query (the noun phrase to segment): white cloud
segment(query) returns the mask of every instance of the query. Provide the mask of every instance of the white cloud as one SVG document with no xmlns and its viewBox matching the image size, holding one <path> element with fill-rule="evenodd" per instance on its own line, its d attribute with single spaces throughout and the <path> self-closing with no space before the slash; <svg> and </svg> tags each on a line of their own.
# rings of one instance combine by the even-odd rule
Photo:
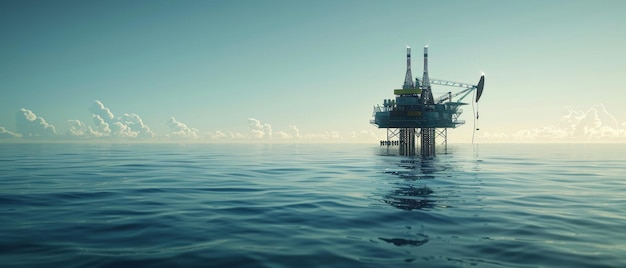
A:
<svg viewBox="0 0 626 268">
<path fill-rule="evenodd" d="M 228 131 L 230 138 L 235 139 L 242 139 L 246 138 L 245 135 L 242 134 L 238 132 L 234 132 L 234 133 L 230 131 Z"/>
<path fill-rule="evenodd" d="M 112 131 L 111 132 L 110 126 L 100 115 L 94 114 L 93 115 L 93 122 L 95 126 L 95 128 L 89 127 L 89 131 L 92 136 L 97 137 L 101 137 L 110 136 Z"/>
<path fill-rule="evenodd" d="M 113 123 L 113 124 L 115 131 L 113 134 L 115 137 L 130 138 L 134 138 L 138 136 L 138 132 L 132 130 L 129 126 L 118 121 Z"/>
<path fill-rule="evenodd" d="M 289 128 L 294 132 L 294 136 L 297 138 L 301 138 L 300 131 L 295 125 L 289 125 Z"/>
<path fill-rule="evenodd" d="M 217 131 L 211 132 L 206 135 L 209 139 L 214 140 L 220 140 L 224 141 L 229 140 L 244 140 L 248 137 L 238 132 L 226 131 L 226 132 L 218 130 Z"/>
<path fill-rule="evenodd" d="M 37 117 L 32 111 L 22 108 L 21 111 L 22 112 L 25 119 L 29 121 L 34 121 L 38 118 Z"/>
<path fill-rule="evenodd" d="M 274 136 L 281 139 L 292 139 L 292 136 L 289 134 L 283 131 L 279 131 L 275 133 Z"/>
<path fill-rule="evenodd" d="M 373 131 L 364 131 L 354 132 L 346 138 L 337 131 L 333 130 L 310 133 L 303 133 L 296 125 L 288 125 L 287 129 L 275 131 L 271 124 L 252 118 L 247 118 L 249 133 L 243 133 L 225 130 L 218 130 L 201 135 L 198 129 L 192 128 L 172 117 L 166 123 L 171 131 L 160 137 L 176 138 L 226 142 L 230 140 L 235 141 L 252 142 L 261 140 L 279 142 L 325 142 L 348 141 L 362 141 L 359 139 L 370 139 L 375 136 Z M 75 119 L 66 121 L 68 128 L 64 136 L 69 137 L 98 138 L 120 138 L 124 139 L 147 138 L 154 138 L 159 136 L 146 125 L 138 114 L 132 113 L 126 113 L 118 117 L 100 101 L 96 100 L 88 109 L 92 115 L 92 121 L 87 123 Z M 18 129 L 28 137 L 41 136 L 57 133 L 55 127 L 47 123 L 43 118 L 39 117 L 29 110 L 23 108 L 18 114 Z M 1 129 L 0 136 L 5 137 L 14 137 L 22 135 Z"/>
<path fill-rule="evenodd" d="M 251 134 L 253 138 L 272 138 L 272 127 L 271 125 L 266 123 L 264 124 L 262 123 L 258 120 L 254 118 L 248 118 L 248 123 L 250 128 Z"/>
<path fill-rule="evenodd" d="M 69 128 L 67 134 L 70 136 L 83 137 L 88 135 L 89 131 L 88 127 L 82 121 L 78 120 L 68 120 L 67 123 Z"/>
<path fill-rule="evenodd" d="M 319 133 L 310 133 L 303 135 L 303 138 L 310 141 L 313 140 L 322 141 L 326 141 L 339 140 L 343 139 L 342 135 L 337 131 L 331 130 L 333 131 L 327 131 Z"/>
<path fill-rule="evenodd" d="M 358 132 L 354 131 L 350 133 L 350 137 L 352 140 L 364 142 L 376 142 L 387 138 L 383 136 L 380 136 L 372 129 L 369 130 L 362 130 Z"/>
<path fill-rule="evenodd" d="M 21 137 L 22 135 L 18 133 L 15 133 L 5 129 L 4 127 L 0 126 L 0 139 L 5 138 L 14 138 Z"/>
<path fill-rule="evenodd" d="M 485 140 L 494 141 L 506 141 L 511 139 L 511 135 L 507 133 L 493 133 L 486 131 L 482 131 L 484 132 L 480 132 L 480 134 L 478 137 Z"/>
<path fill-rule="evenodd" d="M 17 131 L 25 137 L 50 136 L 56 134 L 56 128 L 52 125 L 47 123 L 44 118 L 38 116 L 30 110 L 22 108 L 16 115 L 16 123 Z"/>
<path fill-rule="evenodd" d="M 109 108 L 106 108 L 102 102 L 98 100 L 95 100 L 93 104 L 89 109 L 89 110 L 92 114 L 100 116 L 105 122 L 110 123 L 111 123 L 114 118 L 115 118 L 113 113 L 111 112 Z"/>
<path fill-rule="evenodd" d="M 176 120 L 173 116 L 166 123 L 166 125 L 168 125 L 172 131 L 170 134 L 174 137 L 183 138 L 187 138 L 196 139 L 200 136 L 198 135 L 199 131 L 198 130 L 194 128 L 190 128 L 185 124 Z"/>
<path fill-rule="evenodd" d="M 591 107 L 586 110 L 577 110 L 571 107 L 564 107 L 562 116 L 555 124 L 551 125 L 529 128 L 507 133 L 495 133 L 486 131 L 476 132 L 477 142 L 617 142 L 626 142 L 626 122 L 620 122 L 608 111 L 604 105 L 600 104 Z M 373 142 L 384 139 L 384 134 L 374 128 L 365 130 L 348 132 L 343 134 L 335 130 L 311 132 L 303 132 L 295 125 L 288 125 L 288 129 L 274 129 L 272 124 L 253 118 L 247 118 L 249 132 L 243 133 L 225 130 L 221 130 L 205 133 L 201 136 L 199 130 L 190 127 L 172 117 L 165 123 L 172 131 L 160 137 L 191 139 L 225 142 L 231 140 L 236 141 L 311 142 Z M 100 101 L 95 101 L 89 109 L 92 113 L 93 121 L 86 124 L 79 120 L 68 120 L 66 136 L 71 137 L 87 137 L 96 138 L 100 137 L 119 138 L 154 138 L 159 136 L 146 125 L 138 114 L 132 113 L 126 113 L 118 117 Z M 24 108 L 16 113 L 16 125 L 18 130 L 14 133 L 0 126 L 0 138 L 23 137 L 40 137 L 53 136 L 58 137 L 55 127 L 30 110 Z"/>
<path fill-rule="evenodd" d="M 76 137 L 103 137 L 126 138 L 154 138 L 156 135 L 143 121 L 139 115 L 133 113 L 125 114 L 120 117 L 116 118 L 109 108 L 105 107 L 103 103 L 97 99 L 89 109 L 92 114 L 93 120 L 93 126 L 89 126 L 81 121 L 79 120 L 68 120 L 68 135 Z"/>
<path fill-rule="evenodd" d="M 593 106 L 585 111 L 581 110 L 576 110 L 571 107 L 564 107 L 564 114 L 556 125 L 552 125 L 534 128 L 523 129 L 511 134 L 503 133 L 488 133 L 490 132 L 479 133 L 479 139 L 487 141 L 530 142 L 598 142 L 623 141 L 626 137 L 626 123 L 619 124 L 615 117 L 607 111 L 604 105 L 599 104 Z"/>
<path fill-rule="evenodd" d="M 277 131 L 274 131 L 272 125 L 268 123 L 264 123 L 257 119 L 253 118 L 248 118 L 248 124 L 250 131 L 249 138 L 256 139 L 264 139 L 276 141 L 292 141 L 295 139 L 306 142 L 319 142 L 338 141 L 343 139 L 343 136 L 337 131 L 327 131 L 316 133 L 310 133 L 302 134 L 298 127 L 294 125 L 288 125 L 289 132 L 281 130 Z"/>
<path fill-rule="evenodd" d="M 221 131 L 217 130 L 217 131 L 209 133 L 208 136 L 211 139 L 225 139 L 229 137 L 227 134 Z"/>
<path fill-rule="evenodd" d="M 314 133 L 302 133 L 296 125 L 289 125 L 287 130 L 274 130 L 271 124 L 262 122 L 254 118 L 248 118 L 249 133 L 243 133 L 231 131 L 218 130 L 201 135 L 198 129 L 192 128 L 172 117 L 165 123 L 172 131 L 160 137 L 171 138 L 222 141 L 247 141 L 252 142 L 260 140 L 280 142 L 317 142 L 340 141 L 345 138 L 337 131 L 332 130 Z M 159 136 L 146 125 L 138 114 L 132 113 L 126 113 L 118 117 L 100 101 L 96 100 L 88 109 L 92 115 L 92 121 L 86 123 L 80 120 L 74 119 L 66 121 L 68 129 L 63 136 L 68 137 L 97 138 L 120 138 L 125 139 L 148 138 L 154 138 Z M 26 109 L 22 109 L 17 114 L 17 122 L 19 133 L 14 133 L 2 128 L 0 134 L 1 138 L 25 136 L 30 137 L 51 135 L 56 133 L 56 128 L 48 123 L 41 117 Z M 371 137 L 373 131 L 360 131 L 353 134 L 353 138 Z"/>
<path fill-rule="evenodd" d="M 144 124 L 143 120 L 141 119 L 139 115 L 132 113 L 130 114 L 124 114 L 120 119 L 121 123 L 122 122 L 132 130 L 136 133 L 135 137 L 144 138 L 152 138 L 156 136 L 156 135 L 148 126 Z"/>
</svg>

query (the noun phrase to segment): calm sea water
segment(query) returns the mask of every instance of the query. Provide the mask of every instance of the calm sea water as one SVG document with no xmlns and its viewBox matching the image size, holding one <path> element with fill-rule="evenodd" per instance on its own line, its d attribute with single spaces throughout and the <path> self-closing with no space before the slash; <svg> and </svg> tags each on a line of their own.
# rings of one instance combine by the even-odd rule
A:
<svg viewBox="0 0 626 268">
<path fill-rule="evenodd" d="M 448 152 L 429 160 L 388 155 L 384 148 L 369 144 L 331 145 L 98 144 L 0 144 L 0 267 L 113 267 L 136 266 L 164 267 L 183 266 L 214 267 L 371 267 L 419 266 L 440 267 L 470 266 L 491 267 L 626 267 L 626 145 L 454 145 Z"/>
</svg>

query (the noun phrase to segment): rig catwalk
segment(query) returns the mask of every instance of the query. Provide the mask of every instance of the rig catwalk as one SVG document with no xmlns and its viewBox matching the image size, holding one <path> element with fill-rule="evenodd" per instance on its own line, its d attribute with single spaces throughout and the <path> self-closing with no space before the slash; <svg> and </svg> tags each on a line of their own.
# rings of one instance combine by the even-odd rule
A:
<svg viewBox="0 0 626 268">
<path fill-rule="evenodd" d="M 458 107 L 468 104 L 461 101 L 472 92 L 476 93 L 473 101 L 478 102 L 482 94 L 484 85 L 484 75 L 481 76 L 477 85 L 447 81 L 429 78 L 428 69 L 428 45 L 424 49 L 424 69 L 422 79 L 417 78 L 413 81 L 411 69 L 411 49 L 407 46 L 407 68 L 404 83 L 401 89 L 394 89 L 395 99 L 387 99 L 383 101 L 383 106 L 375 105 L 373 114 L 374 118 L 369 122 L 380 128 L 387 128 L 387 141 L 381 141 L 381 145 L 388 146 L 393 146 L 397 145 L 399 154 L 405 156 L 416 156 L 416 139 L 420 137 L 420 156 L 425 157 L 435 156 L 436 137 L 442 137 L 447 151 L 447 128 L 455 128 L 465 123 L 458 119 L 463 110 Z M 435 99 L 431 89 L 431 85 L 439 85 L 464 88 L 456 93 L 449 92 Z"/>
</svg>

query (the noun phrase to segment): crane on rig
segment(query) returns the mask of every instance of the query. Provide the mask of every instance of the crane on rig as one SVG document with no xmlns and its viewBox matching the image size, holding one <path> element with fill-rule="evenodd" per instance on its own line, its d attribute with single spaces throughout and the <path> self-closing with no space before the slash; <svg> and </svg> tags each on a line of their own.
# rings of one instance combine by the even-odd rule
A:
<svg viewBox="0 0 626 268">
<path fill-rule="evenodd" d="M 475 102 L 478 102 L 482 94 L 484 86 L 484 73 L 480 79 L 477 85 L 473 85 L 466 83 L 456 82 L 441 80 L 432 80 L 430 84 L 435 84 L 445 86 L 458 87 L 465 88 L 465 89 L 455 93 L 449 92 L 443 95 L 436 99 L 435 103 L 439 104 L 451 99 L 457 96 L 462 95 L 457 101 L 461 101 L 468 95 L 474 91 L 478 89 Z"/>
<path fill-rule="evenodd" d="M 387 141 L 381 141 L 381 145 L 399 145 L 399 155 L 410 156 L 415 156 L 417 152 L 416 147 L 416 139 L 420 137 L 420 156 L 425 157 L 435 156 L 435 139 L 438 135 L 444 139 L 443 143 L 447 149 L 447 129 L 462 125 L 465 121 L 458 119 L 463 110 L 458 107 L 468 104 L 461 101 L 474 91 L 476 93 L 473 101 L 478 102 L 483 93 L 485 76 L 481 75 L 479 82 L 475 85 L 468 83 L 455 82 L 429 78 L 428 69 L 428 45 L 424 49 L 424 72 L 421 80 L 417 77 L 413 83 L 411 68 L 411 49 L 407 46 L 407 69 L 404 83 L 401 89 L 394 90 L 395 99 L 387 99 L 383 101 L 383 106 L 374 105 L 373 119 L 369 122 L 380 128 L 387 128 Z M 464 88 L 456 93 L 451 91 L 437 98 L 433 98 L 432 85 L 438 85 Z M 399 140 L 393 140 L 396 136 Z"/>
</svg>

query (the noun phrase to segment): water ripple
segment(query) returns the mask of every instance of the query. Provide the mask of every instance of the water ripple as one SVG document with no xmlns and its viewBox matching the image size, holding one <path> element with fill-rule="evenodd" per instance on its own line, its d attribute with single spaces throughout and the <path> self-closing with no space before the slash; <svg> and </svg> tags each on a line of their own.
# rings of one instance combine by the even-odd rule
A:
<svg viewBox="0 0 626 268">
<path fill-rule="evenodd" d="M 626 236 L 623 232 L 623 223 L 626 219 L 626 183 L 623 179 L 626 146 L 512 145 L 451 146 L 450 152 L 431 159 L 408 158 L 388 155 L 379 148 L 365 145 L 336 145 L 96 144 L 0 144 L 0 234 L 0 263 L 9 267 L 53 266 L 78 267 L 162 266 L 235 267 L 393 267 L 411 265 L 435 267 L 466 266 L 509 267 L 513 266 L 626 267 Z"/>
</svg>

